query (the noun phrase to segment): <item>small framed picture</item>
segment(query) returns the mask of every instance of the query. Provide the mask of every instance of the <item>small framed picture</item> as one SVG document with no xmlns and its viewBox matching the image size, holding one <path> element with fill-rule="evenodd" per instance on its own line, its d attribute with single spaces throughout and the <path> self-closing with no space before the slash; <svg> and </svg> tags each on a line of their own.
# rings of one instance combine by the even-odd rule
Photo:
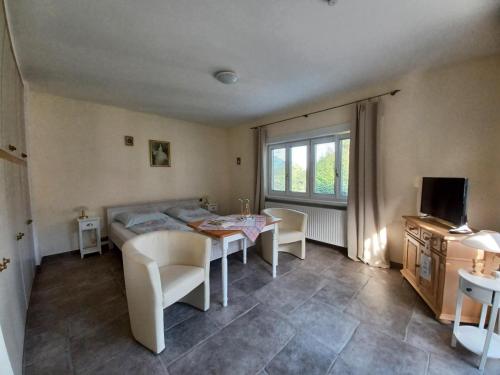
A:
<svg viewBox="0 0 500 375">
<path fill-rule="evenodd" d="M 150 166 L 155 167 L 171 167 L 170 146 L 170 142 L 154 140 L 149 141 Z"/>
<path fill-rule="evenodd" d="M 133 136 L 124 136 L 124 141 L 126 146 L 133 146 L 134 144 L 134 140 Z"/>
</svg>

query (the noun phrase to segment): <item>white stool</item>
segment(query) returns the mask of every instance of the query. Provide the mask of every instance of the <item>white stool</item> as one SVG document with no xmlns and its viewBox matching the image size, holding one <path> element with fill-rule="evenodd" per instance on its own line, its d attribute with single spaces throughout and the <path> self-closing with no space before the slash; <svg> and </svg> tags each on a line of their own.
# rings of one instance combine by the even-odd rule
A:
<svg viewBox="0 0 500 375">
<path fill-rule="evenodd" d="M 493 333 L 498 313 L 500 302 L 500 279 L 491 279 L 473 275 L 467 270 L 459 269 L 459 289 L 457 292 L 457 298 L 456 311 L 451 345 L 455 348 L 457 339 L 466 349 L 476 354 L 481 356 L 479 370 L 484 370 L 487 358 L 500 358 L 500 336 L 499 332 Z M 460 326 L 461 311 L 464 295 L 465 295 L 481 303 L 482 307 L 479 326 L 478 327 L 467 325 Z M 491 311 L 487 330 L 484 328 L 488 307 L 491 306 Z"/>
</svg>

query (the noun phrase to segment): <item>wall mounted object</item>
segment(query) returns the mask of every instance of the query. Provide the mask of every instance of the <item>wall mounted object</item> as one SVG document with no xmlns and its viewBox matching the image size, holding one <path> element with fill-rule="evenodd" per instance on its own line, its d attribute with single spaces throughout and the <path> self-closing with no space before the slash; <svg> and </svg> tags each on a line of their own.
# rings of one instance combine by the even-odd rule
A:
<svg viewBox="0 0 500 375">
<path fill-rule="evenodd" d="M 149 150 L 150 166 L 155 167 L 170 167 L 171 165 L 170 146 L 170 142 L 154 140 L 149 140 Z"/>
<path fill-rule="evenodd" d="M 134 138 L 131 136 L 124 136 L 124 141 L 126 146 L 133 146 L 134 144 Z"/>
</svg>

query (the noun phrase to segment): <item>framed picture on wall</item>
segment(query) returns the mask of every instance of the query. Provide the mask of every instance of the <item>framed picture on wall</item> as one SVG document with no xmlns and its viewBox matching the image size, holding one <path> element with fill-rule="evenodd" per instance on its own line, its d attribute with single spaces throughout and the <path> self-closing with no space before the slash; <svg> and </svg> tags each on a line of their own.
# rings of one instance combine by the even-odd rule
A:
<svg viewBox="0 0 500 375">
<path fill-rule="evenodd" d="M 149 140 L 149 146 L 150 166 L 155 167 L 170 167 L 171 165 L 170 146 L 170 142 L 154 140 Z"/>
</svg>

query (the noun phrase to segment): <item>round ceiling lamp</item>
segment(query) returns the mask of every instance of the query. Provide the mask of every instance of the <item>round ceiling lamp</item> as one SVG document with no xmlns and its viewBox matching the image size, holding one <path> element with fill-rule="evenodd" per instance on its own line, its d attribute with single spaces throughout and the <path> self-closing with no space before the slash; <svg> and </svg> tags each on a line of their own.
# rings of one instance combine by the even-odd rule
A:
<svg viewBox="0 0 500 375">
<path fill-rule="evenodd" d="M 239 78 L 237 74 L 235 72 L 231 71 L 219 71 L 214 74 L 215 78 L 222 83 L 227 84 L 233 84 L 237 82 Z"/>
</svg>

